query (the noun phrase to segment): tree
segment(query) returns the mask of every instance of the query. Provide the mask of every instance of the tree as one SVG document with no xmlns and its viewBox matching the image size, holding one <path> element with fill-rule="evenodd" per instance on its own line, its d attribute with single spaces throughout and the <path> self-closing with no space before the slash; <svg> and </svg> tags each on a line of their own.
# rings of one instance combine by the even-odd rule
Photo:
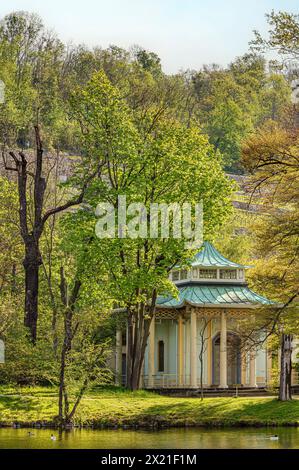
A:
<svg viewBox="0 0 299 470">
<path fill-rule="evenodd" d="M 16 176 L 18 191 L 19 230 L 24 249 L 25 293 L 24 321 L 30 332 L 31 339 L 35 343 L 37 331 L 39 280 L 39 269 L 42 263 L 42 256 L 40 250 L 40 242 L 46 223 L 51 216 L 81 202 L 86 188 L 87 182 L 92 176 L 87 174 L 75 196 L 70 195 L 67 201 L 55 207 L 47 207 L 47 189 L 49 192 L 49 176 L 52 169 L 49 154 L 45 160 L 45 147 L 51 149 L 51 145 L 60 145 L 58 137 L 62 127 L 67 130 L 66 118 L 62 103 L 62 95 L 58 85 L 62 70 L 63 46 L 55 37 L 45 31 L 41 21 L 37 16 L 22 12 L 9 15 L 2 21 L 0 29 L 0 62 L 6 65 L 1 79 L 6 83 L 6 101 L 1 105 L 2 111 L 0 127 L 1 133 L 0 137 L 4 169 Z M 29 148 L 35 148 L 34 154 Z M 9 73 L 5 73 L 6 67 Z"/>
<path fill-rule="evenodd" d="M 194 126 L 187 128 L 173 118 L 162 98 L 158 102 L 146 104 L 146 113 L 143 103 L 133 109 L 129 108 L 118 89 L 112 85 L 102 72 L 94 75 L 84 90 L 79 90 L 74 97 L 73 111 L 83 130 L 82 141 L 88 164 L 100 170 L 99 178 L 95 179 L 89 190 L 88 202 L 93 209 L 101 202 L 110 203 L 116 210 L 119 196 L 126 196 L 128 203 L 141 203 L 146 207 L 149 221 L 150 204 L 164 202 L 169 204 L 174 203 L 195 202 L 202 199 L 205 209 L 204 216 L 206 235 L 214 230 L 222 221 L 231 206 L 228 199 L 232 187 L 221 169 L 220 155 L 213 150 L 206 137 Z M 139 387 L 141 371 L 151 322 L 154 316 L 156 299 L 159 294 L 173 289 L 168 278 L 168 272 L 176 261 L 182 261 L 190 256 L 190 251 L 184 248 L 185 239 L 140 237 L 137 233 L 135 238 L 119 237 L 97 240 L 93 233 L 95 221 L 94 213 L 90 211 L 81 211 L 73 215 L 76 229 L 85 226 L 86 236 L 90 237 L 97 246 L 109 274 L 110 292 L 119 305 L 127 311 L 128 331 L 127 386 L 134 390 Z M 127 222 L 138 231 L 139 222 L 134 218 Z"/>
<path fill-rule="evenodd" d="M 242 142 L 254 129 L 270 118 L 280 120 L 283 114 L 285 107 L 290 101 L 290 90 L 286 78 L 274 72 L 269 76 L 266 66 L 266 61 L 262 56 L 255 53 L 247 53 L 230 64 L 228 68 L 224 69 L 216 65 L 206 66 L 201 70 L 192 72 L 186 75 L 185 96 L 187 107 L 191 113 L 199 119 L 204 130 L 209 136 L 211 143 L 223 153 L 225 169 L 230 172 L 239 173 L 243 171 L 240 163 Z"/>
<path fill-rule="evenodd" d="M 298 333 L 298 322 L 296 318 L 296 312 L 298 312 L 298 297 L 299 293 L 297 280 L 299 273 L 298 255 L 299 251 L 299 228 L 298 223 L 299 197 L 298 133 L 282 128 L 270 122 L 244 144 L 243 152 L 244 164 L 253 173 L 252 182 L 252 190 L 262 196 L 266 214 L 255 224 L 256 250 L 263 259 L 257 264 L 257 273 L 254 278 L 256 283 L 260 284 L 262 293 L 265 288 L 278 300 L 282 303 L 282 307 L 269 312 L 265 324 L 268 334 L 275 332 L 280 335 L 281 341 L 280 400 L 289 400 L 291 396 L 290 377 L 292 365 L 291 360 L 292 334 Z"/>
<path fill-rule="evenodd" d="M 276 13 L 272 10 L 271 14 L 266 14 L 267 21 L 270 27 L 268 38 L 263 38 L 259 32 L 255 30 L 255 38 L 251 41 L 252 49 L 263 53 L 267 51 L 271 50 L 279 54 L 285 62 L 291 59 L 297 60 L 299 56 L 299 19 L 298 15 L 282 11 Z"/>
<path fill-rule="evenodd" d="M 44 211 L 44 198 L 47 185 L 47 180 L 43 172 L 43 156 L 44 152 L 39 127 L 35 125 L 36 147 L 36 154 L 33 163 L 34 167 L 33 172 L 29 167 L 30 160 L 23 151 L 8 151 L 13 163 L 9 163 L 8 158 L 3 156 L 4 160 L 5 170 L 17 172 L 17 178 L 19 205 L 19 213 L 20 233 L 24 244 L 25 256 L 24 254 L 23 264 L 25 272 L 25 310 L 24 323 L 29 329 L 32 341 L 36 342 L 38 311 L 39 277 L 39 268 L 42 263 L 42 259 L 40 251 L 40 239 L 44 230 L 45 224 L 50 217 L 82 202 L 88 182 L 94 176 L 89 174 L 83 183 L 80 193 L 71 198 L 66 202 L 60 205 Z M 33 182 L 33 200 L 29 201 L 28 192 L 28 178 L 32 178 Z M 33 215 L 30 214 L 30 203 L 33 202 Z"/>
<path fill-rule="evenodd" d="M 161 61 L 157 54 L 153 52 L 145 50 L 138 46 L 136 46 L 133 52 L 134 56 L 139 64 L 141 65 L 144 70 L 148 70 L 153 76 L 158 76 L 162 74 L 161 63 Z"/>
<path fill-rule="evenodd" d="M 56 356 L 59 367 L 58 383 L 59 387 L 58 412 L 58 423 L 60 427 L 72 426 L 75 414 L 83 396 L 91 386 L 100 384 L 111 383 L 112 374 L 107 365 L 108 359 L 111 353 L 111 337 L 107 337 L 103 332 L 110 321 L 110 316 L 113 300 L 109 294 L 108 285 L 106 281 L 105 267 L 98 253 L 98 248 L 83 226 L 73 226 L 73 215 L 69 213 L 62 216 L 58 228 L 60 238 L 57 249 L 59 255 L 54 262 L 55 272 L 53 286 L 54 295 L 58 296 L 55 303 L 58 310 L 58 322 L 62 320 L 62 326 L 58 330 L 58 352 Z"/>
<path fill-rule="evenodd" d="M 279 399 L 282 401 L 286 401 L 292 398 L 291 382 L 292 360 L 292 347 L 293 335 L 283 333 L 281 340 L 281 353 L 280 376 Z"/>
<path fill-rule="evenodd" d="M 108 342 L 100 342 L 95 340 L 96 335 L 99 324 L 103 319 L 98 315 L 99 319 L 96 322 L 92 315 L 88 315 L 82 303 L 82 294 L 81 297 L 81 306 L 79 299 L 83 280 L 83 276 L 75 277 L 70 294 L 63 266 L 60 270 L 61 279 L 60 286 L 61 300 L 63 311 L 64 323 L 60 362 L 59 385 L 58 422 L 61 427 L 71 426 L 77 409 L 84 394 L 91 384 L 100 383 L 104 383 L 110 380 L 111 376 L 106 364 L 107 358 L 110 351 Z M 76 382 L 78 390 L 74 402 L 70 404 L 70 393 L 73 387 L 70 385 Z M 80 347 L 74 345 L 75 341 L 79 342 Z M 89 282 L 89 290 L 91 286 Z M 88 318 L 81 318 L 84 316 Z"/>
<path fill-rule="evenodd" d="M 19 233 L 17 213 L 18 201 L 17 189 L 15 184 L 6 180 L 5 178 L 0 177 L 0 295 L 4 297 L 8 296 L 9 298 L 14 295 L 15 295 L 20 285 L 19 271 L 20 271 L 19 261 L 22 254 L 22 245 Z"/>
<path fill-rule="evenodd" d="M 292 317 L 297 310 L 298 292 L 296 278 L 298 278 L 298 226 L 297 222 L 298 206 L 298 131 L 296 127 L 298 111 L 295 105 L 293 111 L 289 109 L 284 123 L 280 127 L 270 126 L 246 145 L 244 154 L 247 165 L 251 170 L 259 170 L 254 184 L 256 189 L 265 188 L 266 201 L 272 208 L 268 218 L 259 231 L 261 235 L 262 246 L 270 258 L 268 262 L 271 282 L 275 290 L 279 290 L 277 298 L 283 298 L 286 307 L 283 322 L 283 326 L 280 330 L 281 340 L 280 399 L 286 400 L 291 398 L 291 358 L 292 338 L 289 334 L 298 331 L 297 319 Z M 274 61 L 274 66 L 282 69 L 291 60 L 297 60 L 299 56 L 299 26 L 298 15 L 281 11 L 277 13 L 273 11 L 266 15 L 268 23 L 270 27 L 268 37 L 264 38 L 259 32 L 255 30 L 255 38 L 251 43 L 253 50 L 263 53 L 270 51 L 274 51 L 279 54 L 280 61 Z M 295 69 L 288 72 L 290 76 L 299 72 Z M 279 320 L 276 315 L 275 323 Z"/>
</svg>

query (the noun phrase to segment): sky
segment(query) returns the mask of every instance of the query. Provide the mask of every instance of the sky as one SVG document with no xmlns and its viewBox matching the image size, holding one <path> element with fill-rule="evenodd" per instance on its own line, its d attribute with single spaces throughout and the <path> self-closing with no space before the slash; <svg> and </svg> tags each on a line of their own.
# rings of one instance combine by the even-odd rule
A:
<svg viewBox="0 0 299 470">
<path fill-rule="evenodd" d="M 144 48 L 156 52 L 161 58 L 163 69 L 166 73 L 175 73 L 182 69 L 198 69 L 204 64 L 218 63 L 224 66 L 248 50 L 248 42 L 254 37 L 252 32 L 254 28 L 265 34 L 268 30 L 265 15 L 273 9 L 277 11 L 282 10 L 299 14 L 299 0 L 132 0 L 8 0 L 0 0 L 0 18 L 12 11 L 23 10 L 38 13 L 48 28 L 53 29 L 64 42 L 81 43 L 91 46 L 107 47 L 112 44 L 125 48 L 138 44 Z"/>
</svg>

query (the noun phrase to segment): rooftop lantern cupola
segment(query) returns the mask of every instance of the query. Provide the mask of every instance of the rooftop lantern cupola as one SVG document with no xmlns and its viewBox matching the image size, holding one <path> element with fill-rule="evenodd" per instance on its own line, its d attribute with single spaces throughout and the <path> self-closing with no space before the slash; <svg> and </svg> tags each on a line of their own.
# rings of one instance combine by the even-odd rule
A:
<svg viewBox="0 0 299 470">
<path fill-rule="evenodd" d="M 230 261 L 217 251 L 215 247 L 210 243 L 205 241 L 200 252 L 196 254 L 190 265 L 190 267 L 181 269 L 179 266 L 175 267 L 171 272 L 170 277 L 173 282 L 178 285 L 185 283 L 192 283 L 235 284 L 245 284 L 245 269 L 249 267 Z"/>
<path fill-rule="evenodd" d="M 232 262 L 219 253 L 212 244 L 208 242 L 204 242 L 202 248 L 187 267 L 175 266 L 170 273 L 170 279 L 174 282 L 178 289 L 178 298 L 167 295 L 161 295 L 158 297 L 157 304 L 160 308 L 182 308 L 187 304 L 195 306 L 207 306 L 213 308 L 221 305 L 227 308 L 245 306 L 248 308 L 253 308 L 258 305 L 269 305 L 274 303 L 272 301 L 252 291 L 248 286 L 245 279 L 245 269 L 251 267 Z"/>
</svg>

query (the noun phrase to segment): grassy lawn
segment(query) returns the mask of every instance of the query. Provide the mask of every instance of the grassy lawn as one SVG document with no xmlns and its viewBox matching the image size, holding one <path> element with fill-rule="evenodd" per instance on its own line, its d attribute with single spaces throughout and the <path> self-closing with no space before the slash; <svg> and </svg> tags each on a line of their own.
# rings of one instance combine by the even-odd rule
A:
<svg viewBox="0 0 299 470">
<path fill-rule="evenodd" d="M 168 426 L 176 426 L 195 425 L 199 426 L 278 425 L 299 425 L 299 400 L 283 403 L 271 398 L 206 398 L 202 401 L 197 398 L 184 398 L 164 397 L 147 391 L 129 392 L 120 388 L 111 388 L 96 389 L 86 395 L 83 399 L 76 415 L 76 424 L 81 425 L 106 426 L 132 425 L 147 426 L 163 425 Z M 19 388 L 0 386 L 0 425 L 11 425 L 15 422 L 25 425 L 31 425 L 37 422 L 51 424 L 57 412 L 57 390 L 53 388 L 37 387 L 31 388 L 27 387 Z"/>
</svg>

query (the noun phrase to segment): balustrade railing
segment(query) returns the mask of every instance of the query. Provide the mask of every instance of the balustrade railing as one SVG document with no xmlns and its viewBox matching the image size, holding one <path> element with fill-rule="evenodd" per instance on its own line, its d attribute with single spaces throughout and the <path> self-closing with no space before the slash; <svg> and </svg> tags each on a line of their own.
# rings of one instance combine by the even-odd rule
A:
<svg viewBox="0 0 299 470">
<path fill-rule="evenodd" d="M 141 384 L 142 388 L 182 388 L 190 388 L 190 375 L 185 375 L 179 380 L 178 374 L 156 374 L 150 379 L 148 375 L 143 375 L 141 378 Z M 292 385 L 299 385 L 299 372 L 294 370 L 292 372 Z M 264 377 L 257 377 L 257 387 L 266 387 L 269 385 Z M 228 387 L 233 388 L 237 388 L 248 387 L 248 384 L 240 385 L 242 384 L 232 384 Z M 122 374 L 121 381 L 122 385 L 126 385 L 126 376 Z M 202 388 L 210 388 L 211 386 L 204 383 Z M 200 380 L 198 377 L 197 382 L 197 387 L 200 388 Z M 215 383 L 214 387 L 219 387 Z"/>
<path fill-rule="evenodd" d="M 148 375 L 143 375 L 142 380 L 142 386 L 145 388 L 190 388 L 190 375 L 184 375 L 180 380 L 177 374 L 156 374 L 150 379 Z M 197 383 L 197 387 L 200 388 L 201 384 L 200 385 L 200 380 L 198 377 Z M 206 388 L 209 386 L 207 384 L 203 384 L 203 387 Z"/>
</svg>

